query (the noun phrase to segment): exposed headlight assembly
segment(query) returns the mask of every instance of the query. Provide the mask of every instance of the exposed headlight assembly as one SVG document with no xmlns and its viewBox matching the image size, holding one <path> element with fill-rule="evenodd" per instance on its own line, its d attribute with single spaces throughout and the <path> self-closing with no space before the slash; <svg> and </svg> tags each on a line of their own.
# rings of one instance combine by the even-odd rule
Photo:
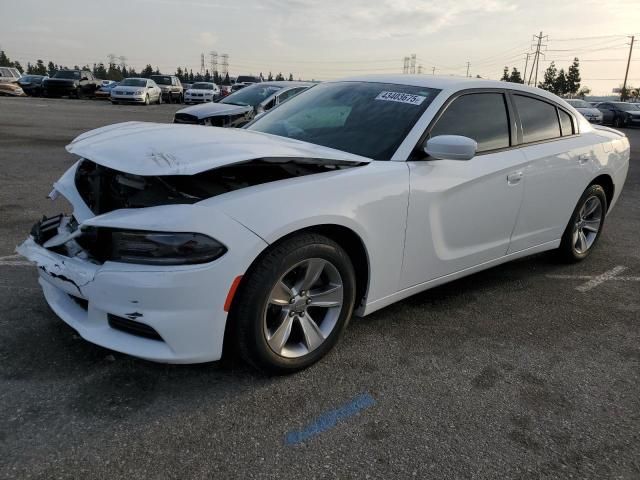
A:
<svg viewBox="0 0 640 480">
<path fill-rule="evenodd" d="M 216 240 L 206 235 L 198 233 L 172 232 L 160 232 L 89 227 L 83 230 L 83 234 L 76 241 L 98 260 L 151 265 L 187 265 L 207 263 L 221 257 L 228 249 Z"/>
</svg>

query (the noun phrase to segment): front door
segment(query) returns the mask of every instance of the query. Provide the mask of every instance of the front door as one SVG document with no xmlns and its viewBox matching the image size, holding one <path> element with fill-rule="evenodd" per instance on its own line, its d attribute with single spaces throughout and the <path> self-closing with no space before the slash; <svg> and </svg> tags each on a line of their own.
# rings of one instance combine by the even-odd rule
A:
<svg viewBox="0 0 640 480">
<path fill-rule="evenodd" d="M 475 92 L 462 95 L 453 100 L 436 121 L 428 136 L 432 138 L 439 135 L 461 135 L 477 140 L 479 152 L 472 160 L 464 161 L 427 159 L 410 161 L 410 193 L 403 272 L 402 288 L 406 288 L 491 261 L 506 255 L 523 197 L 525 178 L 523 168 L 527 160 L 519 149 L 509 149 L 516 142 L 512 133 L 513 127 L 504 92 Z"/>
</svg>

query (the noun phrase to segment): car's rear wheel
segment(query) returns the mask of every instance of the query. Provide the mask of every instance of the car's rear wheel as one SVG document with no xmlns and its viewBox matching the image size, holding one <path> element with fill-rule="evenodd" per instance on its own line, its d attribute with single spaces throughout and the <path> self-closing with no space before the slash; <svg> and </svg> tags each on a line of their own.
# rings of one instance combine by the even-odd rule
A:
<svg viewBox="0 0 640 480">
<path fill-rule="evenodd" d="M 607 207 L 607 199 L 604 189 L 599 185 L 591 185 L 585 191 L 581 197 L 565 230 L 559 249 L 559 253 L 562 259 L 569 262 L 576 262 L 584 259 L 591 253 L 597 242 L 603 229 Z"/>
<path fill-rule="evenodd" d="M 238 345 L 241 356 L 249 363 L 260 369 L 274 373 L 291 373 L 310 366 L 328 353 L 338 341 L 346 326 L 353 310 L 355 298 L 355 276 L 352 264 L 345 251 L 331 239 L 317 234 L 302 234 L 290 238 L 270 248 L 247 273 L 234 300 L 229 322 Z"/>
</svg>

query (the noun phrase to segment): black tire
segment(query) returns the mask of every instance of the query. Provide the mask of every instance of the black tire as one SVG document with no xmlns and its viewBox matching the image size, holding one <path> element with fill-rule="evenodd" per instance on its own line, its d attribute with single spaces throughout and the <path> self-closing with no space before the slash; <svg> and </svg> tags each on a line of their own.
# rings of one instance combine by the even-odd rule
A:
<svg viewBox="0 0 640 480">
<path fill-rule="evenodd" d="M 334 347 L 341 337 L 353 312 L 355 297 L 355 275 L 352 263 L 345 251 L 334 241 L 324 236 L 311 233 L 303 233 L 289 238 L 270 247 L 252 266 L 244 277 L 233 302 L 227 326 L 230 330 L 230 339 L 235 341 L 240 356 L 249 364 L 261 370 L 274 374 L 286 374 L 295 372 L 308 367 L 322 358 Z M 264 324 L 264 317 L 272 289 L 285 273 L 301 262 L 316 258 L 328 261 L 336 268 L 341 277 L 343 289 L 343 303 L 334 327 L 318 347 L 306 354 L 295 358 L 288 358 L 277 354 L 267 343 Z"/>
<path fill-rule="evenodd" d="M 147 94 L 145 98 L 144 106 L 145 104 L 145 106 L 149 106 L 150 102 L 149 95 Z"/>
<path fill-rule="evenodd" d="M 114 100 L 111 101 L 112 105 L 118 105 L 118 102 L 116 101 L 112 101 Z"/>
<path fill-rule="evenodd" d="M 615 117 L 613 122 L 613 126 L 617 128 L 619 128 L 624 127 L 625 123 L 620 117 Z"/>
<path fill-rule="evenodd" d="M 590 255 L 596 245 L 604 226 L 608 206 L 605 192 L 602 186 L 594 184 L 588 187 L 582 195 L 575 208 L 567 226 L 563 234 L 560 246 L 557 251 L 560 260 L 569 263 L 574 263 L 583 260 Z M 576 226 L 580 219 L 580 214 L 581 210 L 587 201 L 593 197 L 595 197 L 599 200 L 601 209 L 601 218 L 598 230 L 592 242 L 586 251 L 581 252 L 576 248 L 574 235 L 576 231 Z"/>
<path fill-rule="evenodd" d="M 77 88 L 76 91 L 76 97 L 79 101 L 80 100 L 84 99 L 84 95 L 81 89 L 82 88 Z"/>
</svg>

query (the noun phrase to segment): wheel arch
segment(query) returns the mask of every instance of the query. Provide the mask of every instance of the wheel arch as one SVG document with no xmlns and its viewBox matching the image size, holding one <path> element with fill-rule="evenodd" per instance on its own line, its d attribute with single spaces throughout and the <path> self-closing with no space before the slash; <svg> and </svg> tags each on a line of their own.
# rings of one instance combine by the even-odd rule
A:
<svg viewBox="0 0 640 480">
<path fill-rule="evenodd" d="M 343 225 L 332 223 L 325 223 L 307 226 L 290 231 L 274 240 L 270 239 L 269 243 L 254 259 L 246 270 L 245 275 L 249 274 L 253 268 L 268 251 L 275 245 L 279 244 L 296 235 L 307 233 L 316 233 L 327 237 L 334 241 L 344 249 L 351 260 L 353 264 L 356 280 L 356 311 L 363 305 L 369 289 L 370 279 L 370 263 L 369 254 L 365 244 L 360 235 L 350 228 Z M 233 302 L 230 307 L 233 309 Z M 241 280 L 240 288 L 243 282 Z"/>
<path fill-rule="evenodd" d="M 588 186 L 595 185 L 600 185 L 604 189 L 607 201 L 607 212 L 610 208 L 614 198 L 615 190 L 615 185 L 612 178 L 609 174 L 601 174 L 593 179 Z"/>
</svg>

